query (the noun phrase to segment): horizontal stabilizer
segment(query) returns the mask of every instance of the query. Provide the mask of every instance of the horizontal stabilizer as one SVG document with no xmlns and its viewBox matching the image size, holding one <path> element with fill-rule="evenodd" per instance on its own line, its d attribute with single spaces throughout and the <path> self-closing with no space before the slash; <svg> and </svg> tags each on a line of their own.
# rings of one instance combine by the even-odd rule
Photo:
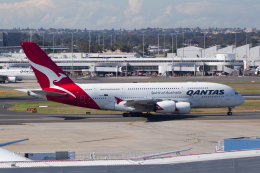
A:
<svg viewBox="0 0 260 173">
<path fill-rule="evenodd" d="M 49 91 L 41 90 L 31 90 L 29 91 L 39 95 L 44 96 L 64 96 L 69 94 L 66 93 L 61 93 Z"/>
<path fill-rule="evenodd" d="M 24 141 L 29 140 L 28 138 L 26 139 L 18 140 L 4 143 L 0 143 L 0 147 L 12 144 Z"/>
</svg>

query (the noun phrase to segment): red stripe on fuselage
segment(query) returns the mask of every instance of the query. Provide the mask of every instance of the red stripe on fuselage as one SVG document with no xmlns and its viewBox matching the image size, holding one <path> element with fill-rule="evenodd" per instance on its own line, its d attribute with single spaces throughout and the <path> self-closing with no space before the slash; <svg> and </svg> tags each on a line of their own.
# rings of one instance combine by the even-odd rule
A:
<svg viewBox="0 0 260 173">
<path fill-rule="evenodd" d="M 72 84 L 60 85 L 58 86 L 70 92 L 70 93 L 61 90 L 57 88 L 47 88 L 44 90 L 49 91 L 50 91 L 62 93 L 66 93 L 69 95 L 65 96 L 47 96 L 47 98 L 49 101 L 53 101 L 71 105 L 83 107 L 95 109 L 100 109 L 100 108 L 97 104 L 84 90 L 74 83 L 70 83 Z M 76 97 L 76 98 L 73 96 L 74 94 Z M 73 95 L 69 94 L 72 93 Z"/>
</svg>

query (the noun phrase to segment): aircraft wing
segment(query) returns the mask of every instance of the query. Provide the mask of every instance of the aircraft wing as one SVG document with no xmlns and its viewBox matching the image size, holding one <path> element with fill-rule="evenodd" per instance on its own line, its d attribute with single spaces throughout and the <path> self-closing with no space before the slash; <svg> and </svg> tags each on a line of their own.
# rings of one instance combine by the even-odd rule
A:
<svg viewBox="0 0 260 173">
<path fill-rule="evenodd" d="M 149 98 L 137 99 L 123 100 L 119 98 L 115 97 L 117 101 L 117 105 L 118 104 L 123 101 L 125 106 L 135 108 L 136 110 L 145 111 L 152 111 L 154 108 L 154 104 L 163 100 L 159 99 L 153 99 Z"/>
<path fill-rule="evenodd" d="M 4 143 L 0 143 L 0 147 L 12 144 L 24 141 L 29 140 L 27 137 L 26 139 L 25 139 L 14 141 Z"/>
<path fill-rule="evenodd" d="M 140 105 L 149 106 L 153 105 L 157 102 L 158 102 L 163 100 L 153 99 L 134 99 L 132 100 L 124 100 L 126 101 L 125 105 L 131 107 L 139 106 Z"/>
<path fill-rule="evenodd" d="M 6 80 L 7 76 L 7 75 L 0 74 L 0 79 L 2 80 Z"/>
<path fill-rule="evenodd" d="M 10 151 L 6 150 L 2 148 L 0 148 L 0 162 L 19 161 L 31 161 L 30 159 L 23 157 L 17 154 Z M 24 139 L 20 140 L 14 141 L 4 143 L 0 143 L 0 146 L 4 146 L 20 142 L 27 140 L 30 140 L 28 139 Z"/>
</svg>

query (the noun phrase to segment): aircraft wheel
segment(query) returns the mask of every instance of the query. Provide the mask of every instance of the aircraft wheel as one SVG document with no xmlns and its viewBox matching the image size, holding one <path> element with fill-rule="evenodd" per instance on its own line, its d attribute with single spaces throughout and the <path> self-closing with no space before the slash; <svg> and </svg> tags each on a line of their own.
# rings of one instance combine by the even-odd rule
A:
<svg viewBox="0 0 260 173">
<path fill-rule="evenodd" d="M 135 113 L 135 116 L 138 117 L 142 117 L 143 115 L 143 113 L 142 112 L 139 112 Z"/>
<path fill-rule="evenodd" d="M 146 117 L 152 117 L 153 115 L 149 113 L 145 114 Z"/>
<path fill-rule="evenodd" d="M 132 114 L 130 113 L 123 113 L 123 117 L 132 117 Z"/>
<path fill-rule="evenodd" d="M 228 116 L 232 116 L 232 112 L 228 112 L 227 114 Z"/>
</svg>

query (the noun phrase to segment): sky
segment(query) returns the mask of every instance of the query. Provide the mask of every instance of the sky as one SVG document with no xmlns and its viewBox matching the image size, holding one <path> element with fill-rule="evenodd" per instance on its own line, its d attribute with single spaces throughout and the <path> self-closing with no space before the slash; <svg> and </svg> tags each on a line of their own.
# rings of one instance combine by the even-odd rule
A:
<svg viewBox="0 0 260 173">
<path fill-rule="evenodd" d="M 199 27 L 202 28 L 216 27 L 221 28 L 248 28 L 253 27 L 260 28 L 260 24 L 259 20 L 260 14 L 260 0 L 0 0 L 0 29 L 25 28 L 32 28 L 36 29 L 42 27 L 46 29 L 51 28 L 65 28 L 98 30 L 107 29 L 124 29 L 128 30 L 146 28 L 150 27 L 155 28 Z"/>
</svg>

